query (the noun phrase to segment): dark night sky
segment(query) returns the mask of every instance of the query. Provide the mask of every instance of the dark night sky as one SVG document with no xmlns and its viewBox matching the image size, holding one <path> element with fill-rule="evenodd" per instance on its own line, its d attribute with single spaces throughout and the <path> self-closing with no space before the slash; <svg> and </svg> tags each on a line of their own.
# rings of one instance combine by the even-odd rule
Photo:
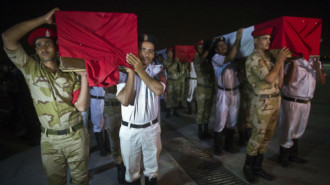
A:
<svg viewBox="0 0 330 185">
<path fill-rule="evenodd" d="M 56 6 L 62 10 L 73 11 L 121 12 L 132 13 L 138 14 L 138 26 L 139 32 L 149 33 L 155 35 L 159 41 L 158 49 L 160 49 L 174 45 L 192 45 L 200 39 L 210 39 L 215 36 L 232 32 L 241 27 L 246 27 L 267 21 L 282 16 L 289 16 L 319 18 L 323 19 L 321 51 L 320 55 L 330 55 L 330 39 L 329 33 L 330 29 L 329 25 L 330 21 L 330 2 L 326 3 L 318 0 L 304 1 L 295 2 L 291 1 L 276 1 L 272 2 L 268 1 L 237 1 L 233 0 L 225 1 L 205 1 L 199 0 L 171 1 L 124 0 L 120 1 L 80 0 L 36 0 L 32 1 L 24 0 L 0 0 L 1 14 L 1 24 L 0 31 L 2 32 L 7 28 L 21 21 L 33 18 L 44 14 Z M 3 56 L 3 51 L 1 51 L 1 59 Z"/>
</svg>

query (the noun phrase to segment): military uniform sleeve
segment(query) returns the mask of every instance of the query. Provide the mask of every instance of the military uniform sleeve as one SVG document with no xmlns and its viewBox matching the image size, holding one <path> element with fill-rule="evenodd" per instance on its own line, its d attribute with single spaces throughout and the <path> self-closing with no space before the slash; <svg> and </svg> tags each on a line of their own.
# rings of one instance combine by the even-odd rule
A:
<svg viewBox="0 0 330 185">
<path fill-rule="evenodd" d="M 246 77 L 249 79 L 249 77 L 256 77 L 260 80 L 263 80 L 265 77 L 269 72 L 269 71 L 266 66 L 265 62 L 259 57 L 256 55 L 253 56 L 248 58 L 247 61 L 246 65 L 246 69 L 249 73 L 250 75 Z"/>
<path fill-rule="evenodd" d="M 16 67 L 22 71 L 24 75 L 25 70 L 22 69 L 24 68 L 28 68 L 30 64 L 35 64 L 34 60 L 28 55 L 26 53 L 22 47 L 20 43 L 17 48 L 14 50 L 9 50 L 4 47 L 4 49 L 6 53 L 10 60 L 14 63 Z"/>
</svg>

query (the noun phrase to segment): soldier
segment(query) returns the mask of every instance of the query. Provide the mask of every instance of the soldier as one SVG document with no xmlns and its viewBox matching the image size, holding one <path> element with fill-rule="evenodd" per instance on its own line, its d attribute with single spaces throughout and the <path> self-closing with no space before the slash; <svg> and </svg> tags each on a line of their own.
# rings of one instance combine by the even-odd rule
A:
<svg viewBox="0 0 330 185">
<path fill-rule="evenodd" d="M 76 72 L 80 79 L 74 72 L 62 72 L 59 68 L 59 62 L 56 56 L 56 33 L 52 30 L 48 28 L 39 28 L 33 31 L 29 36 L 28 41 L 30 45 L 35 47 L 36 53 L 38 57 L 38 61 L 28 56 L 22 47 L 18 42 L 24 35 L 43 24 L 53 24 L 53 18 L 54 12 L 59 9 L 57 7 L 46 14 L 36 18 L 19 23 L 6 30 L 2 35 L 5 51 L 12 61 L 22 72 L 30 90 L 34 105 L 41 124 L 41 152 L 42 162 L 49 184 L 55 185 L 67 183 L 67 165 L 70 169 L 73 184 L 88 184 L 88 167 L 87 169 L 89 154 L 89 135 L 87 130 L 82 123 L 82 117 L 80 111 L 86 110 L 89 106 L 90 98 L 87 75 L 86 72 Z"/>
<path fill-rule="evenodd" d="M 105 92 L 104 101 L 104 113 L 103 111 L 105 124 L 104 128 L 106 129 L 106 130 L 109 136 L 110 142 L 113 144 L 111 145 L 112 157 L 113 159 L 116 164 L 117 170 L 117 179 L 120 184 L 124 184 L 125 182 L 125 167 L 124 167 L 122 158 L 121 153 L 119 137 L 119 131 L 121 124 L 121 105 L 119 101 L 117 100 L 116 95 L 117 90 L 116 86 L 110 86 L 112 87 L 104 88 Z"/>
<path fill-rule="evenodd" d="M 167 49 L 167 56 L 168 56 L 165 62 L 164 66 L 167 72 L 167 78 L 168 76 L 167 83 L 167 97 L 166 102 L 167 112 L 166 117 L 169 118 L 171 114 L 171 110 L 173 109 L 173 115 L 177 117 L 179 117 L 179 116 L 178 112 L 177 112 L 180 99 L 181 82 L 180 77 L 181 79 L 181 74 L 182 68 L 178 58 L 174 58 L 173 53 L 173 49 L 172 47 Z"/>
<path fill-rule="evenodd" d="M 252 100 L 253 116 L 253 127 L 252 134 L 247 146 L 247 154 L 243 169 L 243 172 L 248 182 L 252 183 L 256 183 L 256 175 L 267 180 L 274 180 L 273 176 L 262 169 L 262 164 L 267 148 L 268 143 L 272 136 L 279 116 L 280 108 L 280 102 L 279 89 L 282 85 L 283 79 L 283 65 L 284 61 L 289 54 L 289 50 L 286 48 L 281 49 L 281 50 L 277 56 L 275 64 L 271 63 L 270 58 L 264 53 L 269 48 L 271 35 L 273 28 L 268 28 L 266 29 L 261 29 L 251 32 L 254 39 L 255 50 L 253 52 L 247 59 L 246 64 L 246 73 L 248 81 L 252 85 L 255 95 Z"/>
<path fill-rule="evenodd" d="M 198 109 L 197 113 L 196 120 L 198 127 L 198 135 L 199 139 L 211 138 L 211 137 L 208 131 L 208 126 L 211 110 L 212 100 L 213 90 L 213 81 L 214 81 L 212 65 L 207 58 L 209 52 L 205 48 L 203 40 L 200 40 L 195 46 L 196 51 L 197 51 L 196 55 L 193 60 L 194 65 L 197 76 L 197 86 L 195 90 L 196 92 L 197 109 Z"/>
<path fill-rule="evenodd" d="M 223 146 L 222 141 L 223 130 L 225 129 L 225 150 L 232 153 L 235 152 L 233 148 L 233 143 L 238 111 L 240 99 L 239 86 L 239 80 L 237 74 L 237 67 L 234 63 L 233 60 L 238 52 L 238 50 L 242 36 L 243 29 L 238 29 L 235 42 L 230 52 L 226 57 L 227 50 L 227 46 L 225 42 L 225 38 L 221 37 L 217 38 L 214 43 L 215 49 L 216 54 L 212 58 L 212 63 L 217 82 L 216 117 L 216 121 L 214 129 L 214 153 L 217 155 L 221 155 Z"/>
<path fill-rule="evenodd" d="M 316 85 L 316 82 L 322 85 L 325 85 L 325 76 L 322 71 L 321 64 L 317 57 L 316 60 L 308 61 L 302 57 L 285 64 L 285 81 L 282 90 L 282 98 L 280 123 L 280 153 L 279 158 L 280 162 L 283 167 L 288 167 L 290 162 L 294 162 L 303 164 L 307 161 L 298 157 L 298 139 L 304 134 L 307 124 L 311 105 L 310 101 L 313 97 Z"/>
<path fill-rule="evenodd" d="M 145 184 L 150 185 L 157 185 L 158 167 L 158 161 L 160 152 L 162 147 L 160 137 L 159 111 L 159 96 L 164 93 L 166 86 L 166 80 L 161 65 L 154 65 L 153 60 L 155 52 L 155 46 L 156 40 L 152 35 L 144 34 L 139 37 L 139 58 L 132 54 L 127 54 L 126 61 L 133 67 L 134 71 L 131 69 L 126 67 L 122 69 L 127 75 L 121 72 L 117 88 L 117 99 L 121 102 L 122 116 L 122 125 L 120 129 L 120 141 L 121 151 L 126 170 L 125 178 L 128 184 L 140 185 L 141 169 L 141 163 L 143 164 L 144 168 L 143 174 L 145 175 Z"/>
</svg>

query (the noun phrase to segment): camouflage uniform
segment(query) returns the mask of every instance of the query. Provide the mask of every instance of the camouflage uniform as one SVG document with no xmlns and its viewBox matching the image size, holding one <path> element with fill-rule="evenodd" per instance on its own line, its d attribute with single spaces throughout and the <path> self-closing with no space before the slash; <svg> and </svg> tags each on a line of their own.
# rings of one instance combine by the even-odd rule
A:
<svg viewBox="0 0 330 185">
<path fill-rule="evenodd" d="M 179 100 L 180 96 L 181 78 L 180 80 L 181 74 L 181 65 L 179 61 L 177 59 L 173 65 L 172 64 L 171 66 L 173 58 L 168 58 L 167 60 L 166 58 L 164 65 L 167 72 L 167 78 L 168 76 L 167 83 L 167 92 L 166 107 L 168 108 L 177 107 L 179 104 L 180 98 Z"/>
<path fill-rule="evenodd" d="M 197 107 L 198 109 L 196 119 L 197 124 L 208 124 L 210 116 L 211 110 L 210 104 L 211 106 L 212 104 L 213 86 L 213 81 L 214 81 L 212 64 L 207 59 L 203 59 L 202 57 L 197 54 L 196 55 L 193 60 L 194 65 L 196 74 L 197 74 L 197 86 L 195 90 L 196 94 Z"/>
<path fill-rule="evenodd" d="M 253 89 L 246 79 L 240 84 L 239 88 L 240 94 L 240 100 L 241 100 L 239 109 L 237 125 L 240 132 L 244 132 L 246 128 L 251 128 L 252 126 L 252 111 L 251 106 L 252 100 L 254 96 L 254 92 Z"/>
<path fill-rule="evenodd" d="M 252 100 L 253 122 L 252 134 L 250 139 L 248 143 L 247 152 L 248 156 L 256 156 L 259 154 L 266 154 L 267 146 L 274 132 L 275 127 L 279 117 L 281 97 L 279 95 L 279 89 L 278 84 L 279 80 L 278 76 L 273 83 L 269 84 L 263 80 L 264 78 L 275 65 L 271 62 L 269 57 L 263 53 L 255 49 L 254 51 L 248 58 L 246 62 L 246 75 L 249 83 L 251 84 L 254 91 L 255 95 Z"/>
<path fill-rule="evenodd" d="M 105 101 L 104 111 L 105 127 L 105 128 L 109 134 L 110 141 L 111 145 L 112 157 L 116 164 L 120 164 L 122 162 L 122 158 L 120 148 L 119 131 L 121 124 L 121 119 L 122 121 L 121 114 L 121 105 L 119 101 L 117 99 L 115 94 L 109 93 L 106 92 L 104 101 Z"/>
<path fill-rule="evenodd" d="M 185 82 L 187 75 L 188 71 L 187 73 L 187 66 L 186 64 L 188 63 L 180 63 L 181 67 L 180 65 L 181 70 L 180 73 L 181 71 L 180 81 L 180 85 L 179 98 L 179 102 L 182 102 L 184 100 L 185 86 Z"/>
<path fill-rule="evenodd" d="M 59 184 L 66 184 L 67 165 L 69 165 L 73 184 L 88 184 L 88 167 L 87 169 L 89 154 L 89 135 L 82 122 L 82 116 L 72 103 L 73 92 L 80 88 L 80 81 L 73 72 L 64 72 L 57 70 L 55 74 L 48 70 L 42 63 L 40 64 L 26 54 L 20 44 L 17 49 L 13 51 L 5 50 L 8 56 L 21 71 L 31 92 L 32 99 L 42 128 L 41 141 L 41 153 L 43 166 L 50 184 L 58 185 Z M 58 130 L 66 130 L 68 134 L 59 135 Z"/>
</svg>

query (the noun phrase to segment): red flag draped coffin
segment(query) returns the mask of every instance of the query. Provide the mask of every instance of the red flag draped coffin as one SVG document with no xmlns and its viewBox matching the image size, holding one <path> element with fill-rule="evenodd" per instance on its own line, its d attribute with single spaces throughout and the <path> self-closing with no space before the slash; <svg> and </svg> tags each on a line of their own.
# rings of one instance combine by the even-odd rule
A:
<svg viewBox="0 0 330 185">
<path fill-rule="evenodd" d="M 118 73 L 118 66 L 129 66 L 126 61 L 126 54 L 131 53 L 138 54 L 137 25 L 137 18 L 136 14 L 122 13 L 86 12 L 62 11 L 57 11 L 55 14 L 58 37 L 59 53 L 60 57 L 67 57 L 84 59 L 86 64 L 86 69 L 90 86 L 96 86 L 107 87 L 117 84 L 119 76 Z"/>
</svg>

